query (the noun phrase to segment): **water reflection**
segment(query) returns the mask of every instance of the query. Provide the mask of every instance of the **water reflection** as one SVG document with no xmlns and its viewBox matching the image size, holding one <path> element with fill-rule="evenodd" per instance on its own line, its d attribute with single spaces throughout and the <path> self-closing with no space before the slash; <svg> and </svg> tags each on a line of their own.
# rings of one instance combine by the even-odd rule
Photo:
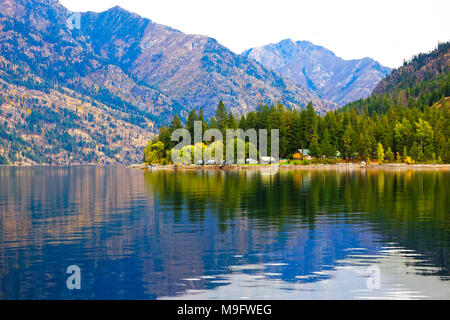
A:
<svg viewBox="0 0 450 320">
<path fill-rule="evenodd" d="M 190 289 L 175 297 L 163 297 L 162 299 L 272 299 L 329 299 L 400 299 L 404 300 L 415 299 L 448 299 L 450 295 L 449 285 L 441 277 L 434 275 L 423 275 L 422 271 L 432 272 L 439 268 L 430 267 L 423 269 L 415 267 L 414 263 L 423 261 L 403 254 L 401 247 L 395 247 L 395 252 L 391 250 L 388 254 L 374 255 L 356 254 L 343 260 L 337 260 L 334 268 L 323 271 L 317 271 L 305 276 L 296 276 L 300 281 L 292 282 L 284 282 L 277 277 L 278 273 L 262 272 L 258 274 L 251 274 L 239 272 L 232 272 L 221 278 L 220 282 L 227 285 L 217 287 L 212 290 L 200 289 Z M 378 268 L 381 276 L 379 288 L 371 288 L 368 284 L 369 279 L 368 268 Z M 272 264 L 264 265 L 244 265 L 236 268 L 232 267 L 233 271 L 249 269 L 264 270 Z M 355 248 L 355 251 L 360 251 L 360 248 Z M 210 277 L 212 282 L 216 277 Z"/>
<path fill-rule="evenodd" d="M 448 253 L 450 224 L 448 191 L 449 173 L 440 171 L 421 172 L 405 171 L 382 172 L 365 170 L 333 171 L 282 171 L 268 174 L 253 170 L 232 172 L 218 171 L 156 171 L 150 172 L 121 168 L 0 168 L 0 299 L 27 298 L 103 298 L 150 299 L 175 297 L 180 298 L 418 298 L 426 297 L 450 298 Z M 82 291 L 68 291 L 65 285 L 65 267 L 74 263 L 81 267 L 83 278 Z M 367 289 L 369 266 L 377 266 L 381 274 L 380 289 Z"/>
</svg>

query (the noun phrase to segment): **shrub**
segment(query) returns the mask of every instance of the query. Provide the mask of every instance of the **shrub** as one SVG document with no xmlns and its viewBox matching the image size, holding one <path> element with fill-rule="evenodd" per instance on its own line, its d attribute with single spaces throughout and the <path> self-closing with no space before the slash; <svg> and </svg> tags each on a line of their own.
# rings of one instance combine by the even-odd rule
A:
<svg viewBox="0 0 450 320">
<path fill-rule="evenodd" d="M 414 160 L 412 160 L 410 156 L 406 156 L 404 161 L 406 165 L 407 164 L 414 164 Z"/>
</svg>

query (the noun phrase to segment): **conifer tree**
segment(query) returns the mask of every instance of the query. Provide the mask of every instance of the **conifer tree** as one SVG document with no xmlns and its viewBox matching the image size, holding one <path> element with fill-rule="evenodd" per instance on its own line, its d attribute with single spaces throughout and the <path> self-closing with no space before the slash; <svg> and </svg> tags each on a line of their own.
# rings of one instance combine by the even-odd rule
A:
<svg viewBox="0 0 450 320">
<path fill-rule="evenodd" d="M 353 141 L 354 131 L 351 125 L 349 123 L 346 128 L 342 139 L 343 145 L 343 147 L 342 154 L 345 159 L 349 159 L 353 152 Z"/>
<path fill-rule="evenodd" d="M 394 155 L 392 151 L 390 146 L 389 146 L 385 154 L 385 158 L 390 162 L 392 162 L 394 159 Z"/>
<path fill-rule="evenodd" d="M 380 164 L 384 162 L 384 156 L 385 158 L 384 149 L 381 143 L 379 142 L 377 146 L 377 155 L 378 161 Z"/>
<path fill-rule="evenodd" d="M 205 120 L 203 112 L 203 108 L 200 108 L 198 116 L 198 121 L 201 121 L 202 123 L 202 132 L 204 133 L 208 128 L 207 122 Z"/>
<path fill-rule="evenodd" d="M 229 111 L 228 115 L 227 128 L 233 129 L 237 129 L 238 128 L 238 124 L 236 119 L 231 111 Z"/>
<path fill-rule="evenodd" d="M 317 137 L 318 136 L 314 136 L 312 139 L 312 141 L 309 148 L 309 152 L 312 157 L 320 157 L 322 156 L 322 152 L 319 145 Z"/>
<path fill-rule="evenodd" d="M 194 136 L 194 122 L 198 120 L 198 117 L 194 108 L 189 113 L 187 118 L 186 120 L 185 129 L 187 129 L 190 133 L 192 140 Z"/>
<path fill-rule="evenodd" d="M 215 117 L 215 118 L 217 129 L 219 129 L 225 137 L 225 131 L 228 127 L 228 117 L 226 109 L 224 104 L 222 100 L 221 99 L 216 110 Z"/>
</svg>

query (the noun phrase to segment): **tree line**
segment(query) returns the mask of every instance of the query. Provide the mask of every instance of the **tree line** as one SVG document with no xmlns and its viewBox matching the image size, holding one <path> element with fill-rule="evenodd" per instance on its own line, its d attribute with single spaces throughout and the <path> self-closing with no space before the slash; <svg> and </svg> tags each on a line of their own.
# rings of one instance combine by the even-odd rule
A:
<svg viewBox="0 0 450 320">
<path fill-rule="evenodd" d="M 220 101 L 215 114 L 207 122 L 201 108 L 198 113 L 194 110 L 190 111 L 184 125 L 176 114 L 169 126 L 162 126 L 157 137 L 147 145 L 144 151 L 144 162 L 151 163 L 169 162 L 171 149 L 179 142 L 171 140 L 171 134 L 176 129 L 185 128 L 193 135 L 194 121 L 201 121 L 205 130 L 211 128 L 218 129 L 225 135 L 226 129 L 274 129 L 279 129 L 279 150 L 281 158 L 292 159 L 298 150 L 309 149 L 309 154 L 318 159 L 330 159 L 350 161 L 359 161 L 376 160 L 380 162 L 433 163 L 450 163 L 450 118 L 448 100 L 442 97 L 437 105 L 425 108 L 416 106 L 406 107 L 392 103 L 380 114 L 375 110 L 359 110 L 351 107 L 329 112 L 322 116 L 317 114 L 310 102 L 306 109 L 298 110 L 289 108 L 279 104 L 270 106 L 261 104 L 257 109 L 237 118 L 233 113 L 227 112 L 224 103 Z"/>
</svg>

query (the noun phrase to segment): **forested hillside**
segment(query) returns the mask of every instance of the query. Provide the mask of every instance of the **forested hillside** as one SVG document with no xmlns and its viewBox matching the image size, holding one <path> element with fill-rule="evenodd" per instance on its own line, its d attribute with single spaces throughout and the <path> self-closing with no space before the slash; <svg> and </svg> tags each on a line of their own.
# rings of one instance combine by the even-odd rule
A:
<svg viewBox="0 0 450 320">
<path fill-rule="evenodd" d="M 394 72 L 377 86 L 376 92 L 366 99 L 349 104 L 342 110 L 329 112 L 322 116 L 318 115 L 310 104 L 306 110 L 292 110 L 280 104 L 271 107 L 264 105 L 242 117 L 237 121 L 232 114 L 226 114 L 224 106 L 219 104 L 215 115 L 205 127 L 222 129 L 231 128 L 280 129 L 280 157 L 291 158 L 297 149 L 308 148 L 311 155 L 319 159 L 335 158 L 338 150 L 342 160 L 373 160 L 393 162 L 420 163 L 450 163 L 450 104 L 449 43 L 439 44 L 437 49 L 428 54 L 420 54 Z M 160 147 L 167 152 L 175 145 L 169 141 L 171 130 L 182 127 L 176 117 L 169 127 L 162 127 L 159 136 Z M 154 157 L 151 152 L 156 141 L 152 141 L 146 148 L 147 160 L 158 160 L 166 155 L 162 151 L 159 157 Z M 191 131 L 192 123 L 198 116 L 192 111 L 185 127 Z"/>
<path fill-rule="evenodd" d="M 392 107 L 418 108 L 422 110 L 433 105 L 443 98 L 450 96 L 450 42 L 439 44 L 437 48 L 431 52 L 427 54 L 422 53 L 412 58 L 410 62 L 405 62 L 403 66 L 393 71 L 391 75 L 381 81 L 374 90 L 374 92 L 369 98 L 356 101 L 347 105 L 347 109 L 366 110 L 371 114 L 375 111 L 382 114 Z"/>
</svg>

